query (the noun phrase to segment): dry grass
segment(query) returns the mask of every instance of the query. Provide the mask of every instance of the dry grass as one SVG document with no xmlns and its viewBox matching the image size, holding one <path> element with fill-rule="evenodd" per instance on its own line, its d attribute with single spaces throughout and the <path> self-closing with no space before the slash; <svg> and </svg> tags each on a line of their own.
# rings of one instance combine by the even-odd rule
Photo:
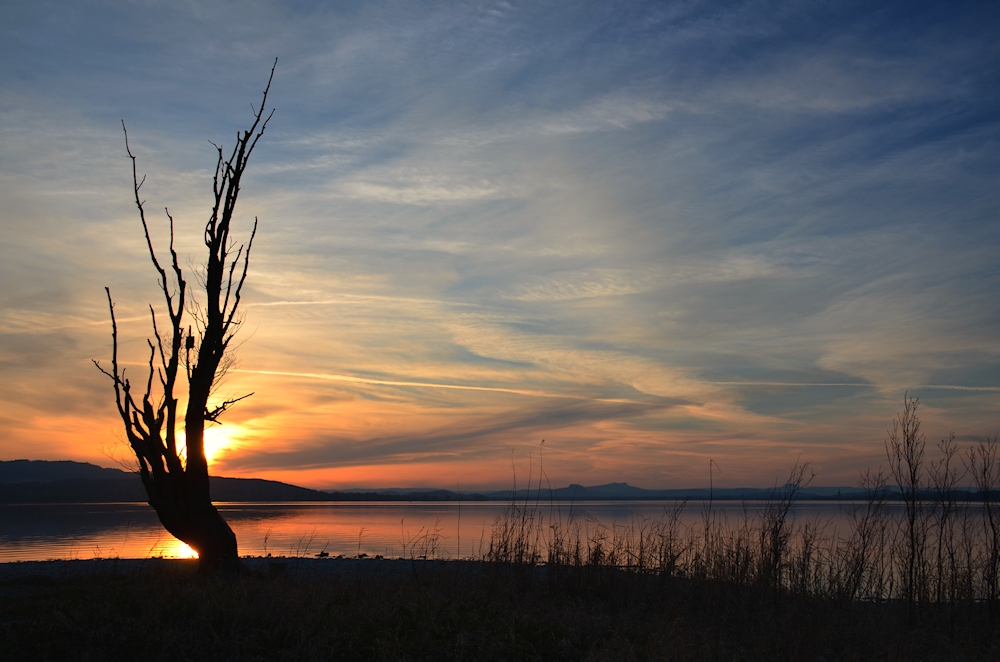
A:
<svg viewBox="0 0 1000 662">
<path fill-rule="evenodd" d="M 736 521 L 728 520 L 710 501 L 695 507 L 682 502 L 655 519 L 635 517 L 624 525 L 607 526 L 577 518 L 563 519 L 561 505 L 528 499 L 511 501 L 505 514 L 496 519 L 484 559 L 493 563 L 608 568 L 660 576 L 702 580 L 766 590 L 775 596 L 792 595 L 836 602 L 905 603 L 910 612 L 931 605 L 952 607 L 982 605 L 1000 613 L 1000 506 L 996 501 L 1000 483 L 1000 439 L 994 434 L 960 453 L 953 436 L 941 441 L 933 458 L 925 459 L 926 446 L 916 414 L 918 400 L 908 398 L 885 443 L 889 471 L 863 472 L 859 481 L 867 500 L 846 506 L 847 529 L 839 531 L 817 520 L 797 520 L 792 516 L 795 497 L 814 478 L 807 464 L 795 463 L 784 486 L 776 488 L 770 501 L 746 505 Z M 683 526 L 680 512 L 686 507 L 701 508 L 700 524 Z M 979 501 L 962 500 L 963 484 L 971 484 Z M 543 494 L 543 471 L 534 494 Z M 889 489 L 890 477 L 897 487 Z"/>
<path fill-rule="evenodd" d="M 247 574 L 237 577 L 198 577 L 191 563 L 155 567 L 125 575 L 54 580 L 10 581 L 0 584 L 0 659 L 31 660 L 317 660 L 340 659 L 377 660 L 673 660 L 996 659 L 999 653 L 992 620 L 984 607 L 936 608 L 912 618 L 903 605 L 829 601 L 789 594 L 778 600 L 765 588 L 620 571 L 605 567 L 539 567 L 473 562 L 408 562 L 403 572 L 382 572 L 375 561 L 367 571 L 363 562 L 349 570 L 331 561 L 328 571 L 302 575 Z"/>
</svg>

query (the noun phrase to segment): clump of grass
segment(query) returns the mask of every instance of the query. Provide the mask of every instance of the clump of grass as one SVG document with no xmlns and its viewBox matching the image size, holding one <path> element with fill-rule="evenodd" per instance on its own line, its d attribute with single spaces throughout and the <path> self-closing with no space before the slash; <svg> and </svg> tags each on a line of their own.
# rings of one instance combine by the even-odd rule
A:
<svg viewBox="0 0 1000 662">
<path fill-rule="evenodd" d="M 438 558 L 440 550 L 440 542 L 442 538 L 440 520 L 436 521 L 433 530 L 423 526 L 413 535 L 405 529 L 403 520 L 400 521 L 401 533 L 400 542 L 402 550 L 401 558 L 412 560 L 425 560 Z"/>
<path fill-rule="evenodd" d="M 951 436 L 937 444 L 938 456 L 927 461 L 917 412 L 918 401 L 909 397 L 885 444 L 890 471 L 865 471 L 858 482 L 867 498 L 847 509 L 848 531 L 838 531 L 819 520 L 798 520 L 793 517 L 795 497 L 814 478 L 807 463 L 795 463 L 784 486 L 774 488 L 771 498 L 757 504 L 744 504 L 742 512 L 733 522 L 707 502 L 699 525 L 686 526 L 680 521 L 686 502 L 677 503 L 657 519 L 636 517 L 624 524 L 604 525 L 585 516 L 563 518 L 558 507 L 540 502 L 541 478 L 534 497 L 517 498 L 516 485 L 507 511 L 495 520 L 484 561 L 529 566 L 606 568 L 650 575 L 710 581 L 762 590 L 777 600 L 790 595 L 843 602 L 902 603 L 912 607 L 988 604 L 993 611 L 1000 612 L 1000 511 L 993 497 L 1000 486 L 1000 461 L 997 436 L 985 438 L 961 456 Z M 982 504 L 959 498 L 959 485 L 971 478 Z M 901 502 L 902 516 L 892 515 L 890 507 Z M 889 488 L 890 475 L 899 487 Z"/>
<path fill-rule="evenodd" d="M 793 515 L 795 497 L 813 478 L 807 464 L 795 463 L 785 484 L 756 507 L 747 503 L 734 522 L 707 503 L 699 525 L 683 526 L 680 516 L 687 503 L 677 503 L 658 519 L 635 517 L 626 524 L 601 525 L 594 520 L 563 519 L 537 500 L 512 498 L 508 511 L 495 522 L 486 561 L 502 566 L 544 566 L 550 578 L 584 577 L 591 591 L 597 578 L 615 577 L 618 585 L 629 584 L 622 576 L 640 577 L 633 586 L 685 586 L 692 604 L 709 605 L 713 614 L 728 613 L 725 626 L 748 635 L 762 610 L 781 622 L 788 610 L 803 610 L 801 618 L 849 619 L 841 635 L 859 642 L 878 631 L 896 642 L 886 649 L 871 641 L 841 650 L 845 657 L 907 657 L 906 648 L 924 658 L 961 659 L 972 649 L 995 657 L 1000 607 L 1000 511 L 995 502 L 1000 483 L 1000 441 L 996 435 L 984 438 L 961 455 L 952 435 L 937 444 L 937 455 L 928 459 L 916 412 L 919 401 L 908 399 L 885 445 L 890 469 L 862 472 L 859 482 L 866 498 L 847 509 L 847 531 L 838 531 L 819 520 L 796 520 Z M 928 637 L 931 632 L 959 647 L 937 653 Z M 605 586 L 601 591 L 610 598 L 619 594 Z M 796 649 L 793 659 L 811 657 Z M 902 517 L 890 512 L 901 503 Z M 970 482 L 974 491 L 960 487 Z"/>
</svg>

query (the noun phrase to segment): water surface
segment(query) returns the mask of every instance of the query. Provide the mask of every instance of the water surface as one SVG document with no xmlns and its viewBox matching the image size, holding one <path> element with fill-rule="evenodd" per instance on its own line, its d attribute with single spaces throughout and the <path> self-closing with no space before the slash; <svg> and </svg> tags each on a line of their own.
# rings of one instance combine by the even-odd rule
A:
<svg viewBox="0 0 1000 662">
<path fill-rule="evenodd" d="M 389 558 L 429 556 L 437 558 L 465 558 L 481 556 L 488 548 L 494 520 L 508 513 L 509 502 L 375 502 L 231 503 L 217 505 L 235 532 L 242 556 L 310 556 L 325 552 L 332 556 L 382 555 Z M 164 531 L 151 507 L 144 503 L 117 504 L 34 504 L 0 505 L 0 562 L 61 559 L 180 557 L 193 556 L 191 549 Z M 529 504 L 529 514 L 542 520 L 541 532 L 550 532 L 552 523 L 579 534 L 585 540 L 601 527 L 632 526 L 669 519 L 676 513 L 679 530 L 702 525 L 706 504 L 692 501 L 686 505 L 671 501 L 605 501 L 570 504 Z M 847 532 L 846 513 L 854 504 L 839 502 L 798 502 L 792 512 L 795 522 L 817 522 L 830 535 Z M 712 515 L 727 526 L 736 526 L 759 511 L 760 503 L 714 502 Z"/>
</svg>

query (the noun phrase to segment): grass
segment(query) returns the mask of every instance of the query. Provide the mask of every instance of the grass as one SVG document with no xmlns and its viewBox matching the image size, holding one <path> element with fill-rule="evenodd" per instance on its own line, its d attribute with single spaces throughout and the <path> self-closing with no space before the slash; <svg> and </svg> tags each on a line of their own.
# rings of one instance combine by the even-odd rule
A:
<svg viewBox="0 0 1000 662">
<path fill-rule="evenodd" d="M 0 583 L 0 659 L 67 660 L 320 660 L 343 659 L 376 660 L 673 660 L 996 659 L 1000 652 L 993 621 L 984 605 L 928 609 L 913 617 L 902 604 L 822 600 L 790 593 L 777 600 L 766 588 L 621 571 L 605 567 L 538 567 L 476 562 L 403 562 L 403 571 L 383 572 L 376 561 L 343 572 L 330 560 L 331 570 L 304 574 L 247 573 L 238 577 L 198 577 L 192 562 L 161 563 L 129 574 L 50 580 L 38 578 Z"/>
<path fill-rule="evenodd" d="M 796 495 L 813 480 L 807 464 L 795 463 L 784 485 L 776 487 L 771 498 L 757 505 L 746 504 L 736 521 L 727 520 L 708 502 L 703 505 L 700 525 L 682 526 L 680 514 L 687 504 L 679 504 L 656 519 L 633 518 L 628 524 L 608 526 L 562 517 L 560 505 L 527 498 L 511 501 L 505 514 L 496 519 L 484 559 L 494 563 L 581 567 L 605 567 L 643 574 L 719 582 L 728 585 L 767 590 L 774 600 L 788 594 L 834 602 L 904 603 L 910 613 L 931 608 L 984 607 L 1000 615 L 1000 508 L 995 501 L 1000 485 L 1000 439 L 995 434 L 960 452 L 953 435 L 937 444 L 937 453 L 929 459 L 916 411 L 920 401 L 909 398 L 889 433 L 885 450 L 890 472 L 864 471 L 859 481 L 868 499 L 848 506 L 846 531 L 837 531 L 817 520 L 796 521 L 792 515 Z M 970 482 L 980 502 L 959 498 L 970 493 L 963 485 Z M 536 495 L 542 494 L 543 471 L 538 472 Z"/>
</svg>

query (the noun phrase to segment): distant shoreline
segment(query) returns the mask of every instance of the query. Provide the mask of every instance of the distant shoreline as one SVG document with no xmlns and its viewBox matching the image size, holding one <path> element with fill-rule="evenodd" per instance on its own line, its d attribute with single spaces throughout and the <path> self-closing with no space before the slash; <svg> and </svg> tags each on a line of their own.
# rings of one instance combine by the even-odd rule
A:
<svg viewBox="0 0 1000 662">
<path fill-rule="evenodd" d="M 692 504 L 725 503 L 737 503 L 756 504 L 773 500 L 772 496 L 740 496 L 718 495 L 711 497 L 697 496 L 669 497 L 583 497 L 570 499 L 551 497 L 483 498 L 473 499 L 461 497 L 450 499 L 387 495 L 377 498 L 337 498 L 334 494 L 331 498 L 317 499 L 245 499 L 227 500 L 213 499 L 213 505 L 223 506 L 253 504 L 262 505 L 281 505 L 352 504 L 429 503 L 463 505 L 512 503 L 534 505 L 562 504 L 613 503 L 657 502 L 670 503 L 687 502 Z M 148 505 L 147 499 L 95 499 L 91 500 L 47 499 L 18 500 L 7 498 L 0 498 L 0 507 L 41 505 L 56 506 L 83 505 Z M 869 498 L 862 494 L 845 494 L 837 496 L 797 495 L 792 499 L 792 503 L 865 503 Z M 954 502 L 971 503 L 983 503 L 981 495 L 961 493 L 954 497 Z M 898 494 L 889 493 L 883 499 L 890 504 L 903 503 L 903 498 Z M 989 500 L 994 503 L 1000 500 L 1000 494 L 994 494 Z M 922 500 L 930 503 L 936 500 L 929 494 Z"/>
<path fill-rule="evenodd" d="M 0 562 L 0 582 L 40 579 L 58 580 L 97 577 L 119 577 L 154 572 L 162 572 L 186 569 L 196 572 L 198 558 L 108 558 L 104 559 L 61 559 Z M 358 558 L 336 557 L 319 558 L 311 557 L 257 557 L 240 557 L 244 567 L 251 573 L 294 577 L 371 572 L 394 574 L 422 569 L 482 565 L 484 561 L 457 559 L 415 559 L 372 557 Z"/>
<path fill-rule="evenodd" d="M 385 488 L 365 490 L 322 491 L 264 479 L 211 476 L 209 482 L 214 503 L 296 503 L 319 502 L 342 503 L 371 502 L 478 502 L 561 503 L 623 501 L 751 502 L 785 498 L 789 486 L 776 486 L 768 488 L 688 488 L 653 490 L 635 487 L 623 482 L 588 487 L 576 484 L 558 488 L 465 492 L 428 488 Z M 137 475 L 86 463 L 59 461 L 0 460 L 0 504 L 146 503 L 146 493 Z M 811 502 L 866 501 L 870 494 L 857 487 L 800 486 L 794 490 L 792 501 Z M 969 488 L 958 488 L 950 495 L 954 500 L 967 502 L 982 501 L 982 493 Z M 902 501 L 902 492 L 896 486 L 887 486 L 881 496 L 888 501 Z M 936 498 L 933 489 L 926 489 L 920 498 L 933 502 Z M 991 500 L 1000 500 L 999 491 L 991 494 Z"/>
</svg>

